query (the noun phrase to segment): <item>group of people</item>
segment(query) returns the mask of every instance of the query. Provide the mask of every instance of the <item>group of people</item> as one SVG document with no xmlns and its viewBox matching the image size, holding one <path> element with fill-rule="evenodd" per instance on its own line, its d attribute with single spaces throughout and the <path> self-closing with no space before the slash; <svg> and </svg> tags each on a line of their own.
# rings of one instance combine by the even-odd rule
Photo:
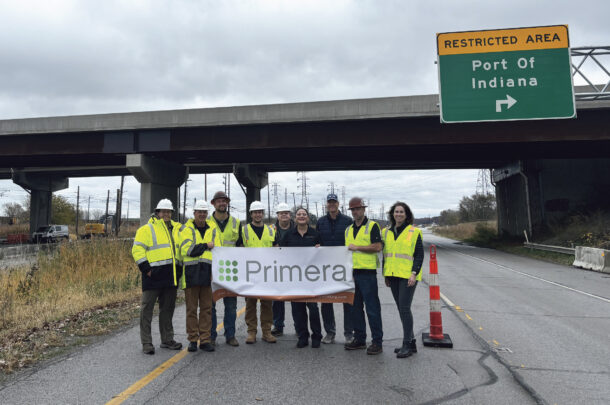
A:
<svg viewBox="0 0 610 405">
<path fill-rule="evenodd" d="M 306 208 L 298 207 L 292 220 L 289 205 L 282 203 L 277 206 L 277 222 L 273 225 L 264 225 L 264 205 L 258 201 L 252 202 L 249 208 L 251 222 L 244 225 L 228 211 L 230 200 L 224 191 L 217 191 L 210 202 L 215 211 L 209 216 L 210 207 L 206 201 L 197 201 L 193 210 L 194 218 L 183 224 L 172 220 L 173 207 L 171 201 L 164 199 L 159 202 L 148 223 L 138 229 L 132 249 L 132 255 L 142 274 L 142 301 L 140 319 L 140 336 L 144 354 L 155 354 L 155 348 L 152 342 L 151 325 L 155 303 L 159 301 L 159 326 L 162 348 L 181 350 L 182 344 L 175 341 L 172 321 L 178 287 L 184 289 L 186 305 L 186 330 L 189 343 L 188 351 L 214 351 L 217 338 L 217 318 L 211 290 L 213 249 L 217 246 L 230 247 L 292 247 L 345 246 L 352 252 L 353 274 L 355 289 L 353 305 L 343 303 L 345 350 L 366 349 L 367 355 L 382 353 L 383 330 L 376 271 L 379 266 L 379 252 L 382 252 L 385 283 L 391 289 L 403 326 L 403 343 L 394 351 L 399 358 L 408 357 L 417 352 L 411 306 L 417 282 L 421 280 L 424 255 L 421 230 L 413 226 L 413 215 L 407 204 L 400 202 L 393 204 L 388 213 L 390 225 L 383 229 L 365 215 L 366 206 L 361 198 L 355 197 L 349 201 L 350 218 L 339 211 L 338 197 L 332 193 L 327 196 L 326 216 L 319 218 L 315 229 L 309 224 L 310 216 Z M 298 340 L 296 347 L 301 348 L 308 346 L 311 337 L 311 348 L 319 348 L 321 343 L 330 344 L 335 341 L 336 329 L 333 303 L 322 303 L 320 312 L 317 303 L 291 302 L 292 315 Z M 260 300 L 260 325 L 263 341 L 274 343 L 282 336 L 285 324 L 285 302 L 245 297 L 246 305 L 247 344 L 255 344 L 258 330 L 257 305 Z M 237 297 L 224 297 L 224 335 L 228 346 L 239 346 L 235 333 Z M 367 347 L 365 309 L 372 337 L 372 343 Z"/>
</svg>

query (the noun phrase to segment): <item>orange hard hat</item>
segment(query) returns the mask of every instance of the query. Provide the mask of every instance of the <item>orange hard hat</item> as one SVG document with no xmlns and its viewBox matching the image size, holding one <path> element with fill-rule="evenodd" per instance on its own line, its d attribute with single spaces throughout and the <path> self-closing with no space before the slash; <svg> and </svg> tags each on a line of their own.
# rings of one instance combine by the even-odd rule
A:
<svg viewBox="0 0 610 405">
<path fill-rule="evenodd" d="M 211 201 L 212 205 L 216 199 L 224 198 L 225 199 L 230 202 L 230 199 L 224 191 L 217 191 L 214 195 Z"/>
<path fill-rule="evenodd" d="M 366 206 L 364 203 L 363 199 L 359 197 L 354 197 L 350 199 L 349 204 L 349 208 L 350 210 L 356 208 L 366 208 Z"/>
</svg>

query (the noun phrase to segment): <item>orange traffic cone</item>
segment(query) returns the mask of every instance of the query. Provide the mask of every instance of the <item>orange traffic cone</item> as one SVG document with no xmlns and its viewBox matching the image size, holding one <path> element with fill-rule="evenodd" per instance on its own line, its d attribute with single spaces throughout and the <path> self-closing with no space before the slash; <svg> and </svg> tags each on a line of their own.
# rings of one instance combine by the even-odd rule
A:
<svg viewBox="0 0 610 405">
<path fill-rule="evenodd" d="M 438 279 L 438 266 L 436 258 L 436 245 L 430 245 L 430 267 L 429 276 L 430 306 L 430 333 L 422 333 L 422 339 L 424 346 L 440 347 L 447 348 L 452 348 L 453 346 L 452 340 L 448 334 L 443 334 L 441 309 L 440 290 Z"/>
</svg>

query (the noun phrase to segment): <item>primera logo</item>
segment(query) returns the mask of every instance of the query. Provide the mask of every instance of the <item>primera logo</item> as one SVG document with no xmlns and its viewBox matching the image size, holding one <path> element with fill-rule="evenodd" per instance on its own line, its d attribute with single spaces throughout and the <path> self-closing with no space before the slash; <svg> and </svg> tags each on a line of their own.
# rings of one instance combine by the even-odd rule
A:
<svg viewBox="0 0 610 405">
<path fill-rule="evenodd" d="M 307 281 L 311 282 L 326 281 L 331 278 L 336 282 L 347 281 L 347 270 L 344 265 L 339 264 L 333 265 L 329 264 L 325 264 L 317 266 L 312 264 L 307 266 L 291 265 L 282 264 L 278 265 L 276 260 L 273 261 L 273 265 L 263 265 L 260 261 L 248 260 L 246 263 L 246 282 L 250 282 L 250 276 L 262 272 L 264 282 L 273 282 L 275 283 L 299 281 Z"/>
<path fill-rule="evenodd" d="M 237 267 L 239 263 L 235 260 L 231 261 L 232 260 L 221 260 L 218 262 L 219 266 L 219 271 L 220 275 L 219 277 L 219 281 L 238 281 L 238 275 L 239 271 Z"/>
</svg>

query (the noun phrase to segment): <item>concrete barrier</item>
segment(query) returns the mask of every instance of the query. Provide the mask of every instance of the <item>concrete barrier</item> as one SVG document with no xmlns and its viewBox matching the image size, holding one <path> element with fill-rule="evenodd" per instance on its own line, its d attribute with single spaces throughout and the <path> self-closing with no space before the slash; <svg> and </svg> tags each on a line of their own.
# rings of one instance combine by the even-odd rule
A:
<svg viewBox="0 0 610 405">
<path fill-rule="evenodd" d="M 596 271 L 610 273 L 610 251 L 602 249 L 578 246 L 577 245 L 575 252 L 575 259 L 573 266 Z"/>
</svg>

